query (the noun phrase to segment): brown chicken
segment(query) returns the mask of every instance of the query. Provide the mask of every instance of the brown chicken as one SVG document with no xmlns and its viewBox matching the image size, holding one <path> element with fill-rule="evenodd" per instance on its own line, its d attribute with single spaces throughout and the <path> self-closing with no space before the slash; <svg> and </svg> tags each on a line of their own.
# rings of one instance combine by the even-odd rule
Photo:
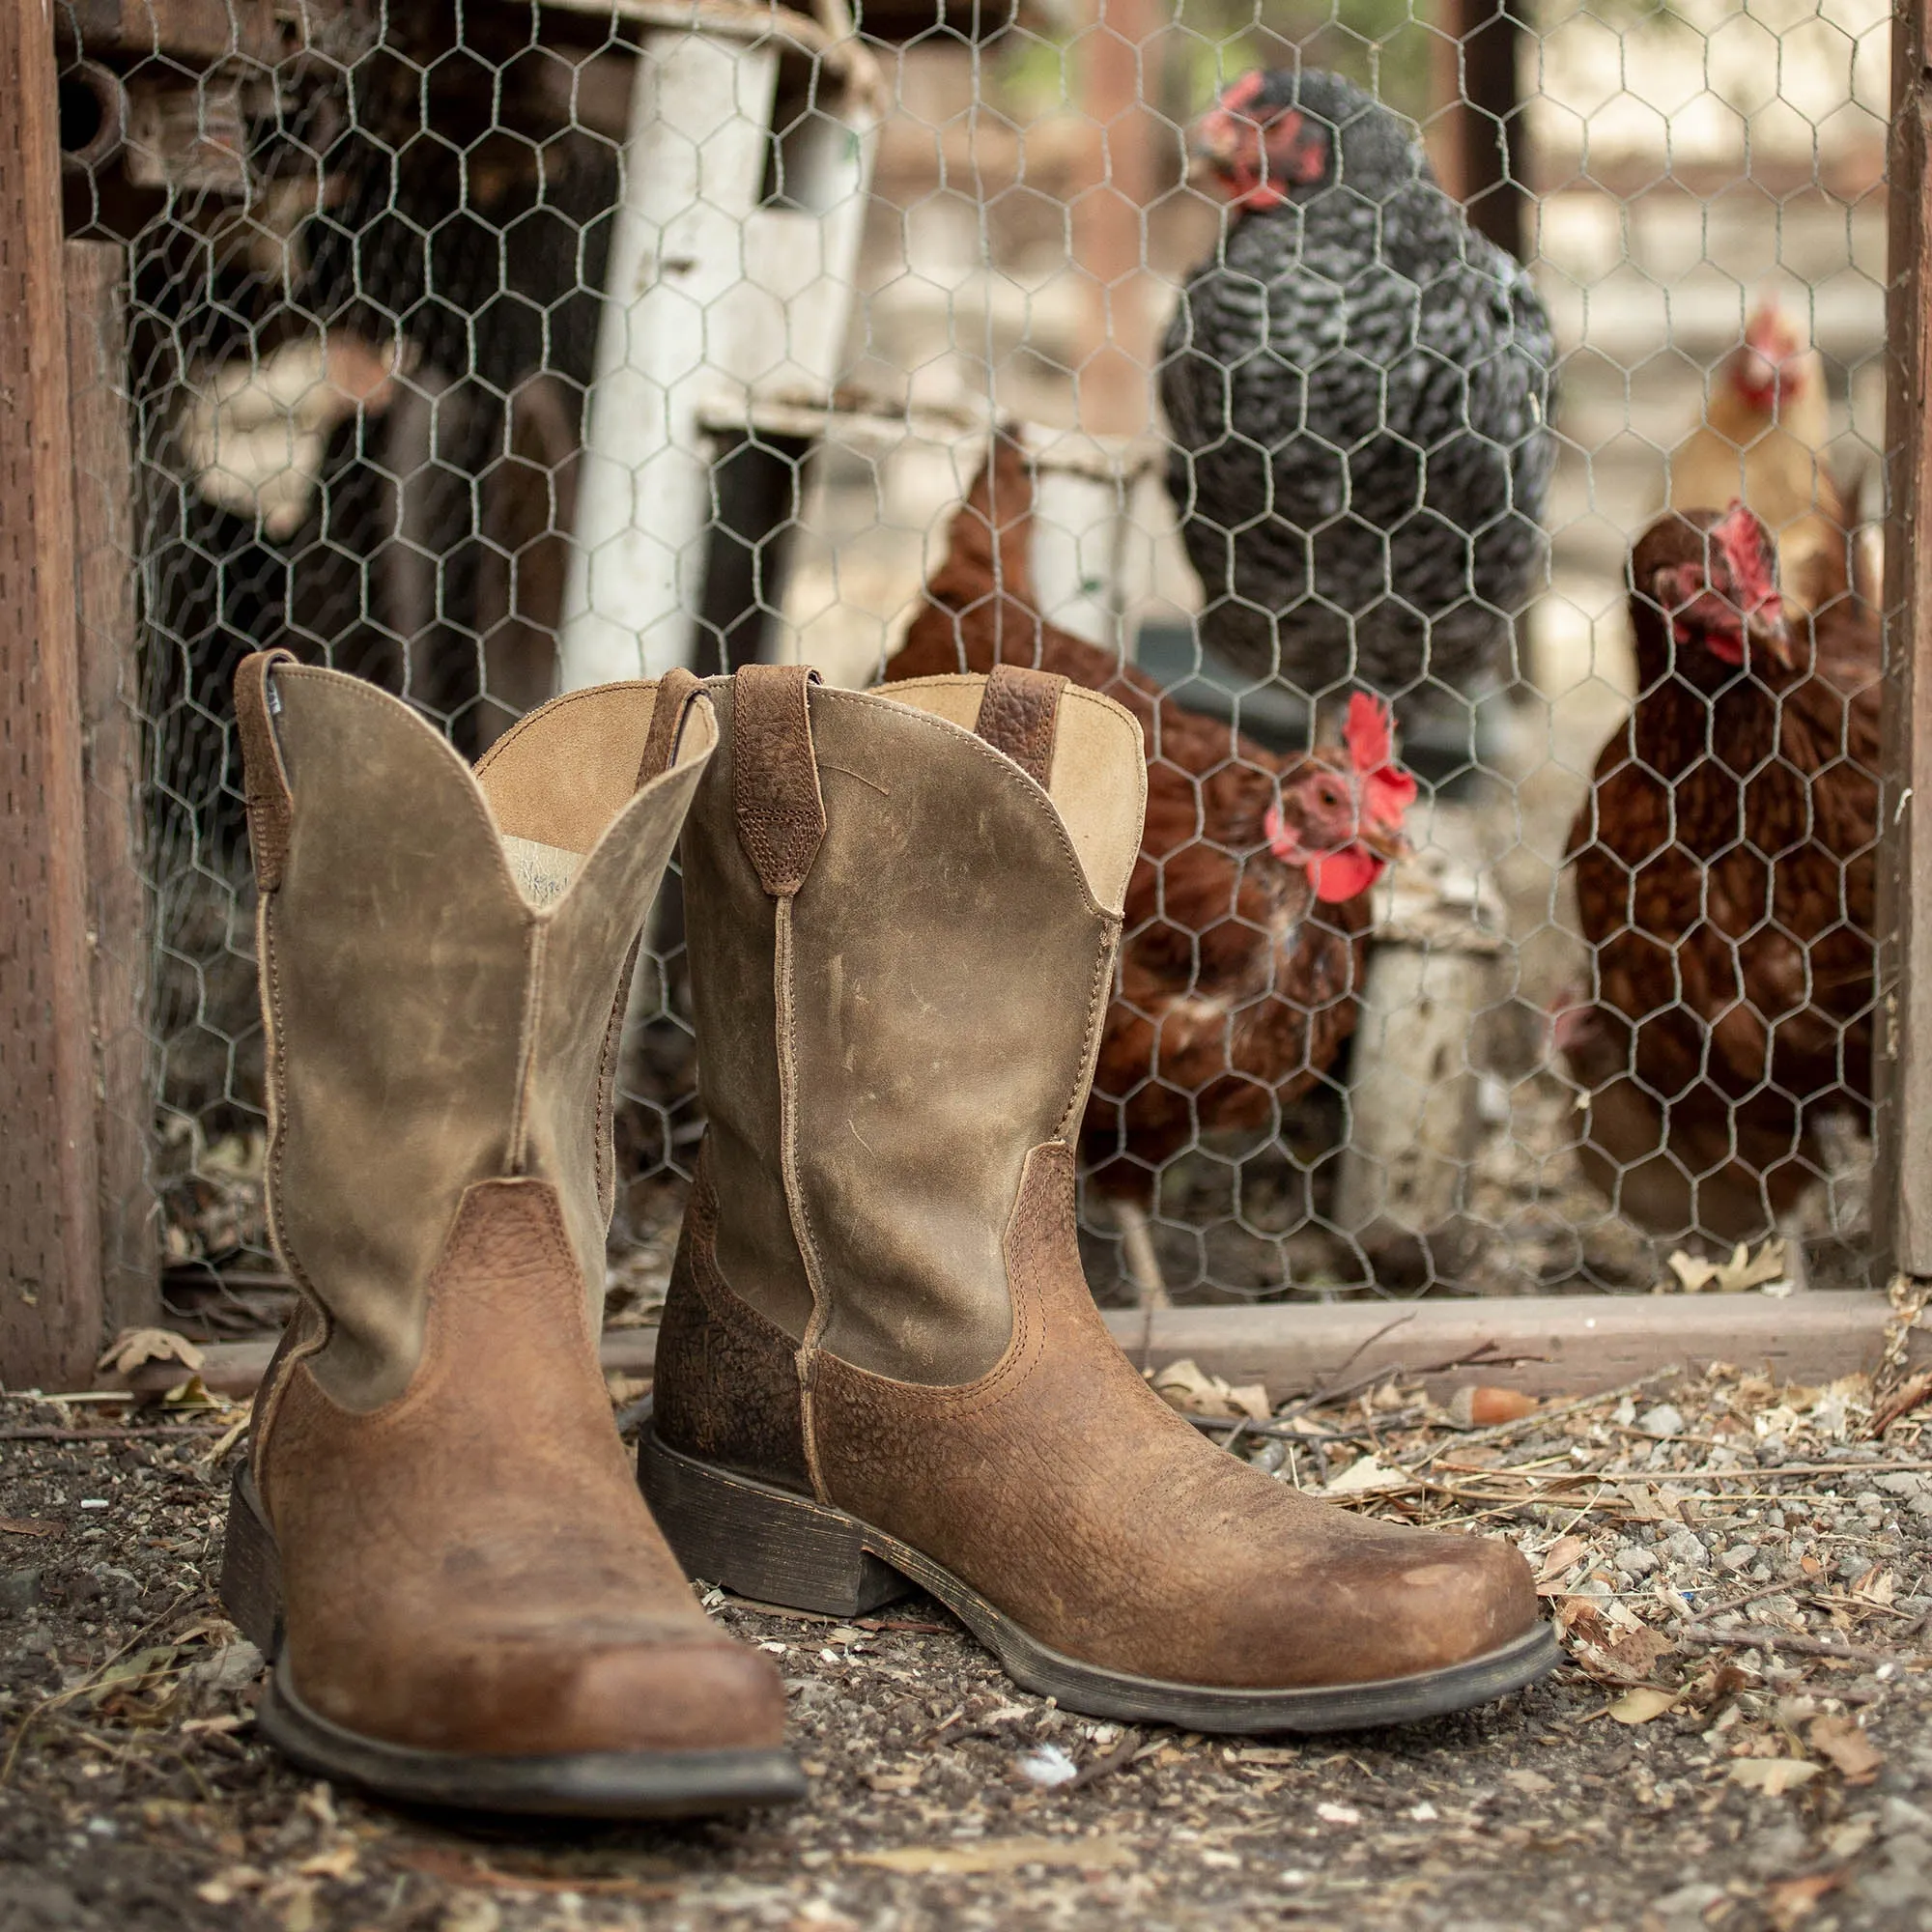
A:
<svg viewBox="0 0 1932 1932">
<path fill-rule="evenodd" d="M 1842 578 L 1852 518 L 1842 492 L 1825 460 L 1831 421 L 1823 359 L 1773 298 L 1766 298 L 1747 319 L 1743 342 L 1715 372 L 1702 422 L 1670 453 L 1666 507 L 1686 512 L 1740 499 L 1768 526 L 1776 542 L 1781 588 L 1787 611 L 1806 612 L 1817 606 Z"/>
<path fill-rule="evenodd" d="M 1877 617 L 1846 585 L 1842 560 L 1819 579 L 1824 601 L 1815 617 L 1791 617 L 1778 595 L 1774 539 L 1762 521 L 1737 502 L 1728 510 L 1665 514 L 1634 547 L 1630 600 L 1640 693 L 1628 723 L 1607 743 L 1571 841 L 1583 928 L 1594 950 L 1595 999 L 1558 1015 L 1555 1037 L 1592 1100 L 1582 1157 L 1592 1179 L 1625 1213 L 1659 1236 L 1751 1240 L 1778 1224 L 1822 1170 L 1816 1123 L 1834 1110 L 1868 1111 L 1872 1054 L 1873 921 L 1880 693 Z"/>
<path fill-rule="evenodd" d="M 1344 744 L 1284 758 L 1238 734 L 1230 723 L 1182 708 L 1143 673 L 1040 618 L 1033 607 L 1029 557 L 1032 490 L 1023 453 L 1003 435 L 952 527 L 951 550 L 886 676 L 890 680 L 990 668 L 997 662 L 1039 667 L 1113 696 L 1139 717 L 1148 741 L 1149 791 L 1143 849 L 1128 887 L 1118 988 L 1107 1017 L 1081 1149 L 1096 1188 L 1116 1206 L 1130 1269 L 1145 1299 L 1163 1295 L 1146 1218 L 1162 1166 L 1204 1131 L 1261 1127 L 1323 1075 L 1352 1030 L 1372 886 L 1390 861 L 1408 851 L 1402 827 L 1416 782 L 1395 764 L 1387 707 L 1363 694 L 1351 699 Z"/>
</svg>

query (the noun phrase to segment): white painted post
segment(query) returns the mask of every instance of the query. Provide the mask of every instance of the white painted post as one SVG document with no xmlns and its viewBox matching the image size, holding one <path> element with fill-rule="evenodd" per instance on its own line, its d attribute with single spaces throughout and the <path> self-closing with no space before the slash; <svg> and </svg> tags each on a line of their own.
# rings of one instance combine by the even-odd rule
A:
<svg viewBox="0 0 1932 1932">
<path fill-rule="evenodd" d="M 745 279 L 751 219 L 762 182 L 777 73 L 778 49 L 698 32 L 652 30 L 643 34 L 637 65 L 581 476 L 579 507 L 560 641 L 561 684 L 567 690 L 611 679 L 655 676 L 691 661 L 695 613 L 701 594 L 711 503 L 709 446 L 700 419 L 706 403 L 726 386 L 724 299 Z"/>
</svg>

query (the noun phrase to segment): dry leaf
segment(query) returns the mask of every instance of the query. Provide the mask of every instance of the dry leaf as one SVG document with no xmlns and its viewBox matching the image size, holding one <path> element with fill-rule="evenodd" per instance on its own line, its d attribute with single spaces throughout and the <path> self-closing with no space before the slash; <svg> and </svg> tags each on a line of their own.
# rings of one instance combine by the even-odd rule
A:
<svg viewBox="0 0 1932 1932">
<path fill-rule="evenodd" d="M 1813 1910 L 1821 1899 L 1842 1882 L 1843 1873 L 1834 1872 L 1808 1875 L 1777 1882 L 1767 1888 L 1763 1901 L 1777 1932 L 1788 1932 Z"/>
<path fill-rule="evenodd" d="M 1542 1406 L 1536 1399 L 1518 1391 L 1492 1385 L 1479 1385 L 1459 1389 L 1448 1404 L 1447 1414 L 1452 1425 L 1460 1429 L 1485 1428 L 1518 1420 L 1535 1413 Z"/>
<path fill-rule="evenodd" d="M 1719 1293 L 1742 1293 L 1782 1278 L 1786 1273 L 1785 1249 L 1782 1239 L 1773 1238 L 1767 1240 L 1753 1257 L 1744 1242 L 1737 1245 L 1728 1261 L 1717 1264 L 1680 1249 L 1670 1254 L 1668 1266 L 1687 1294 L 1710 1290 Z"/>
<path fill-rule="evenodd" d="M 64 1525 L 58 1522 L 0 1517 L 0 1532 L 17 1535 L 43 1537 L 58 1534 Z"/>
<path fill-rule="evenodd" d="M 359 1849 L 353 1839 L 344 1839 L 327 1851 L 318 1853 L 301 1861 L 296 1868 L 299 1875 L 340 1880 L 348 1877 L 356 1870 L 359 1860 Z"/>
<path fill-rule="evenodd" d="M 1851 1593 L 1857 1599 L 1883 1607 L 1890 1607 L 1896 1596 L 1896 1579 L 1893 1573 L 1879 1566 L 1874 1566 L 1865 1572 L 1852 1584 Z"/>
<path fill-rule="evenodd" d="M 1133 1852 L 1120 1839 L 1098 1836 L 1080 1839 L 1035 1837 L 1001 1838 L 900 1848 L 850 1855 L 850 1862 L 914 1875 L 966 1875 L 1010 1872 L 1031 1864 L 1090 1870 L 1130 1865 L 1135 1861 Z"/>
<path fill-rule="evenodd" d="M 180 1362 L 188 1372 L 200 1369 L 205 1358 L 203 1350 L 177 1332 L 156 1326 L 123 1329 L 96 1364 L 99 1370 L 126 1376 L 149 1362 Z"/>
<path fill-rule="evenodd" d="M 1811 1722 L 1806 1733 L 1810 1747 L 1831 1762 L 1850 1783 L 1865 1783 L 1873 1780 L 1884 1760 L 1862 1729 L 1849 1717 L 1820 1716 Z"/>
<path fill-rule="evenodd" d="M 1575 1660 L 1585 1672 L 1600 1682 L 1624 1686 L 1641 1685 L 1648 1679 L 1658 1660 L 1674 1648 L 1669 1637 L 1643 1625 L 1614 1634 L 1597 1605 L 1589 1599 L 1572 1597 L 1559 1602 L 1556 1619 L 1560 1631 L 1571 1640 Z"/>
<path fill-rule="evenodd" d="M 1932 1368 L 1916 1373 L 1904 1382 L 1876 1408 L 1865 1433 L 1872 1436 L 1880 1436 L 1890 1424 L 1917 1408 L 1932 1395 Z"/>
<path fill-rule="evenodd" d="M 1258 1422 L 1267 1422 L 1272 1412 L 1265 1389 L 1259 1384 L 1236 1387 L 1200 1369 L 1192 1359 L 1181 1359 L 1150 1375 L 1151 1385 L 1171 1406 L 1183 1413 L 1233 1419 L 1243 1416 Z"/>
<path fill-rule="evenodd" d="M 1809 1760 L 1786 1757 L 1739 1759 L 1730 1764 L 1728 1776 L 1732 1782 L 1776 1797 L 1819 1775 L 1820 1767 Z"/>
<path fill-rule="evenodd" d="M 1373 1453 L 1353 1463 L 1320 1490 L 1321 1494 L 1331 1497 L 1367 1494 L 1409 1488 L 1414 1480 L 1407 1472 L 1387 1466 Z"/>
<path fill-rule="evenodd" d="M 1841 1862 L 1850 1861 L 1865 1848 L 1876 1834 L 1876 1822 L 1871 1816 L 1861 1816 L 1833 1827 L 1826 1832 L 1824 1841 L 1826 1853 L 1831 1858 Z"/>
<path fill-rule="evenodd" d="M 1589 1553 L 1589 1546 L 1585 1539 L 1575 1535 L 1567 1534 L 1558 1539 L 1544 1554 L 1539 1572 L 1539 1582 L 1551 1580 L 1567 1572 L 1576 1562 Z"/>
<path fill-rule="evenodd" d="M 1681 1693 L 1666 1691 L 1655 1687 L 1638 1686 L 1627 1691 L 1607 1707 L 1607 1714 L 1613 1720 L 1626 1725 L 1640 1725 L 1667 1713 L 1677 1706 Z"/>
</svg>

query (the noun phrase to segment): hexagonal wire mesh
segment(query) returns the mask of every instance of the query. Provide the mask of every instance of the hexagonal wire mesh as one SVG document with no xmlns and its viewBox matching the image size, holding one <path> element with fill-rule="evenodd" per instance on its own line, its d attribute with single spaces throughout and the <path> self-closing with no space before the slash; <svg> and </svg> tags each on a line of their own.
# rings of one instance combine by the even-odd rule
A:
<svg viewBox="0 0 1932 1932">
<path fill-rule="evenodd" d="M 1293 11 L 1230 0 L 949 10 L 942 0 L 799 14 L 717 0 L 434 0 L 404 11 L 305 0 L 258 16 L 238 58 L 92 43 L 68 20 L 62 101 L 71 222 L 130 234 L 147 872 L 153 893 L 155 1148 L 175 1318 L 227 1332 L 270 1315 L 281 1289 L 261 1223 L 263 1123 L 247 855 L 227 681 L 245 650 L 280 644 L 384 685 L 475 753 L 551 691 L 614 675 L 804 657 L 840 685 L 1015 656 L 1107 685 L 1149 722 L 1153 802 L 1084 1151 L 1083 1247 L 1101 1299 L 1647 1287 L 1770 1237 L 1744 1273 L 1858 1272 L 1866 1233 L 1888 15 L 1878 0 L 1492 10 L 1481 0 L 1333 0 Z M 612 1311 L 642 1320 L 662 1287 L 700 1123 L 674 890 L 645 953 L 626 1049 Z M 1395 699 L 1399 751 L 1358 705 L 1362 689 Z M 1664 501 L 1706 515 L 1631 550 Z"/>
</svg>

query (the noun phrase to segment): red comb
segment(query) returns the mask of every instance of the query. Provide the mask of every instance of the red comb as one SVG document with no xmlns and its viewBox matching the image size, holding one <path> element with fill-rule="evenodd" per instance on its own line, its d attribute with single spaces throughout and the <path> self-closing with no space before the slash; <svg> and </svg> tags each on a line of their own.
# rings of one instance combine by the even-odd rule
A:
<svg viewBox="0 0 1932 1932">
<path fill-rule="evenodd" d="M 1740 499 L 1734 499 L 1722 518 L 1710 527 L 1710 539 L 1720 551 L 1731 572 L 1732 583 L 1743 609 L 1776 617 L 1782 606 L 1776 579 L 1775 552 L 1765 524 Z"/>
<path fill-rule="evenodd" d="M 1244 75 L 1233 83 L 1222 93 L 1219 103 L 1224 111 L 1237 112 L 1244 108 L 1261 91 L 1264 84 L 1264 74 L 1256 70 Z"/>
<path fill-rule="evenodd" d="M 1362 780 L 1363 815 L 1378 827 L 1400 827 L 1419 792 L 1415 779 L 1396 764 L 1392 711 L 1387 701 L 1361 692 L 1351 696 L 1343 734 L 1352 769 Z"/>
<path fill-rule="evenodd" d="M 1357 773 L 1367 774 L 1378 770 L 1393 761 L 1392 715 L 1386 702 L 1368 694 L 1358 692 L 1350 696 L 1344 735 L 1352 767 Z"/>
</svg>

